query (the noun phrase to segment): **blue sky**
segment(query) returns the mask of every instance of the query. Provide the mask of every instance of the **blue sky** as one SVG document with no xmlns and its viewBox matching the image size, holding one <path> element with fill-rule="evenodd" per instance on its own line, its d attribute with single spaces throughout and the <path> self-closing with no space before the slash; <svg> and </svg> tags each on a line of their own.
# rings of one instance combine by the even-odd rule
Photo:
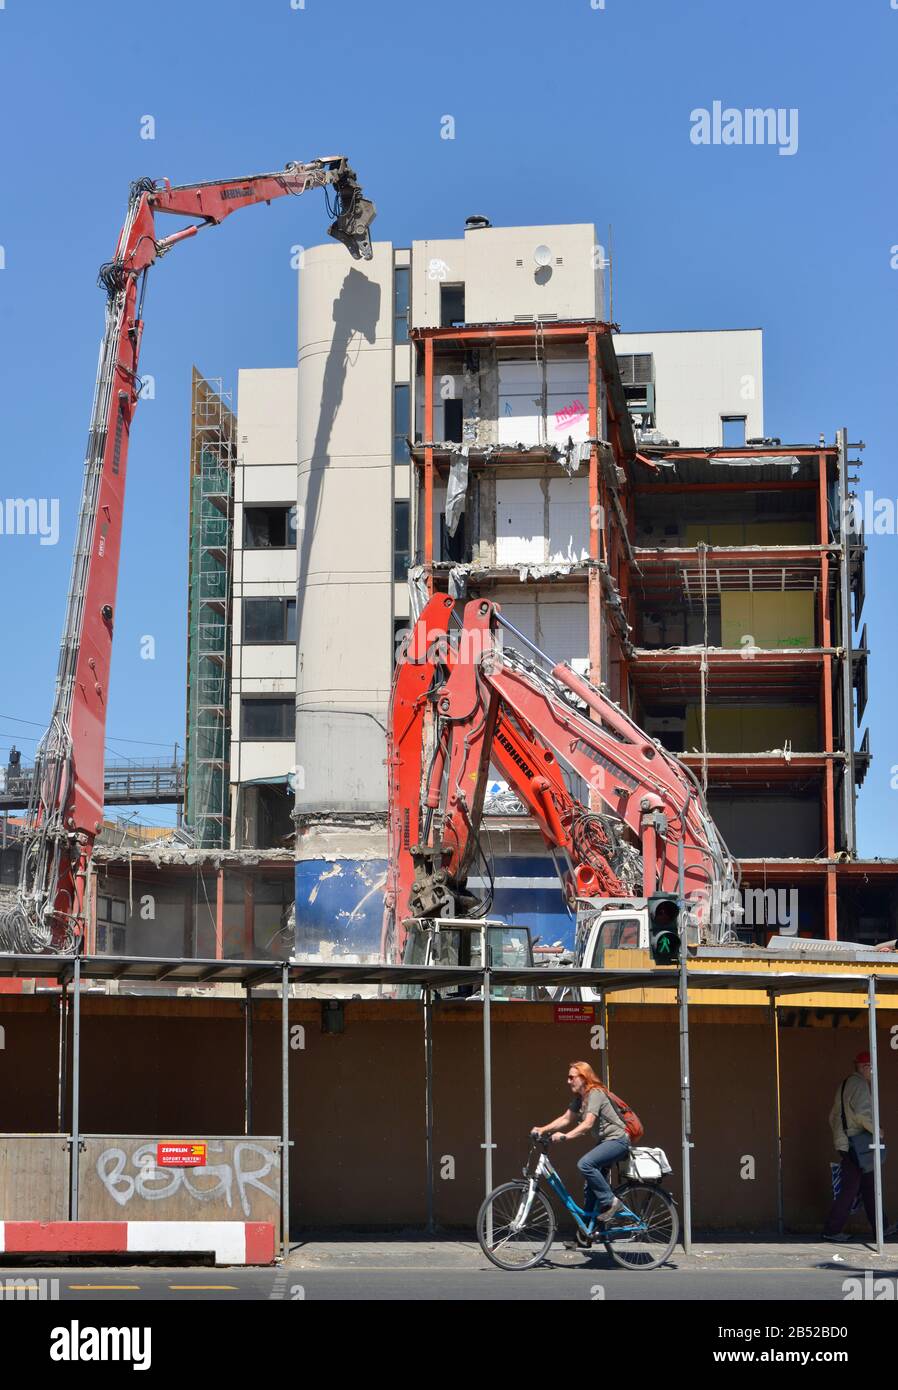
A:
<svg viewBox="0 0 898 1390">
<path fill-rule="evenodd" d="M 145 174 L 180 182 L 241 175 L 332 152 L 347 153 L 379 208 L 375 235 L 402 245 L 417 237 L 459 235 L 466 214 L 485 211 L 496 224 L 585 221 L 615 228 L 615 318 L 628 330 L 761 326 L 765 333 L 765 427 L 787 441 L 829 439 L 840 425 L 867 442 L 862 486 L 895 499 L 895 315 L 898 275 L 889 262 L 898 234 L 894 165 L 898 15 L 890 0 L 753 0 L 605 0 L 604 10 L 585 0 L 457 0 L 450 6 L 398 0 L 304 0 L 159 1 L 144 10 L 108 0 L 0 0 L 0 247 L 0 448 L 4 495 L 60 498 L 60 543 L 42 548 L 33 537 L 0 537 L 8 651 L 0 691 L 0 755 L 14 738 L 28 755 L 50 708 L 103 306 L 95 271 L 113 252 L 131 179 Z M 110 755 L 148 756 L 184 739 L 187 456 L 191 363 L 235 388 L 237 369 L 295 362 L 296 286 L 290 247 L 322 241 L 326 214 L 318 194 L 247 212 L 177 249 L 150 274 L 142 369 L 156 378 L 156 400 L 141 403 L 132 442 L 109 722 Z M 892 766 L 898 764 L 898 740 L 890 695 L 898 677 L 890 615 L 898 582 L 895 534 L 869 537 L 867 619 L 872 651 L 868 721 L 875 758 L 860 803 L 861 852 L 894 856 Z M 690 142 L 690 112 L 718 100 L 729 106 L 798 108 L 800 146 L 791 158 L 770 147 L 697 147 Z M 139 657 L 144 633 L 156 638 L 156 660 Z M 441 117 L 455 117 L 455 140 L 440 139 Z M 144 115 L 155 117 L 155 140 L 140 139 Z"/>
</svg>

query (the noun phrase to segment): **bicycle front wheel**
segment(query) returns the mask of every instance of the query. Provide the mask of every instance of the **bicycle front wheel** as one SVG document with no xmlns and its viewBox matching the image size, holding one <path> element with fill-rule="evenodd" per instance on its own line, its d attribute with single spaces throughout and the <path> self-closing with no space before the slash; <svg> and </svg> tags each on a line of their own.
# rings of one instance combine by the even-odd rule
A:
<svg viewBox="0 0 898 1390">
<path fill-rule="evenodd" d="M 617 1189 L 615 1194 L 625 1205 L 627 1212 L 621 1212 L 601 1235 L 607 1249 L 617 1263 L 626 1268 L 647 1270 L 659 1267 L 671 1256 L 679 1234 L 679 1220 L 676 1207 L 667 1193 L 657 1185 L 634 1182 Z"/>
<path fill-rule="evenodd" d="M 501 1185 L 488 1194 L 480 1208 L 477 1219 L 477 1236 L 482 1251 L 491 1262 L 501 1269 L 510 1271 L 527 1269 L 537 1265 L 549 1251 L 555 1234 L 556 1223 L 552 1206 L 542 1191 L 537 1189 L 525 1218 L 523 1212 L 528 1196 L 529 1184 L 520 1180 Z"/>
</svg>

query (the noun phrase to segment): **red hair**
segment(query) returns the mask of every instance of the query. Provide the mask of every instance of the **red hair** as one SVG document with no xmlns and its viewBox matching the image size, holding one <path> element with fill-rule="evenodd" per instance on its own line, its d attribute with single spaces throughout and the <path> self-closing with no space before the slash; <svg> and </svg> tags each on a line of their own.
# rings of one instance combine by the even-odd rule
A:
<svg viewBox="0 0 898 1390">
<path fill-rule="evenodd" d="M 598 1089 L 607 1092 L 607 1089 L 588 1062 L 577 1061 L 569 1064 L 569 1071 L 574 1071 L 581 1077 L 585 1084 L 585 1090 L 587 1094 L 593 1090 Z"/>
</svg>

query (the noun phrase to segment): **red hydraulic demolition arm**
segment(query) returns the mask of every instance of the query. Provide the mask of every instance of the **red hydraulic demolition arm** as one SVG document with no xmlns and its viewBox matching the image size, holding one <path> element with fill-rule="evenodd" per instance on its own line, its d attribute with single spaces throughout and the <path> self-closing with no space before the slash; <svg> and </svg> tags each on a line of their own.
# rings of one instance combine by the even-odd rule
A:
<svg viewBox="0 0 898 1390">
<path fill-rule="evenodd" d="M 131 426 L 141 387 L 138 371 L 143 326 L 142 309 L 148 268 L 176 244 L 244 207 L 319 188 L 332 188 L 336 199 L 329 234 L 344 243 L 354 258 L 372 258 L 368 227 L 376 214 L 344 157 L 289 164 L 282 172 L 174 187 L 144 179 L 132 185 L 127 212 L 114 259 L 102 267 L 98 281 L 107 291 L 106 328 L 101 352 L 86 459 L 80 514 L 50 728 L 38 751 L 16 907 L 0 914 L 0 949 L 27 951 L 68 948 L 82 929 L 86 878 L 93 842 L 103 820 L 105 730 L 127 460 Z M 155 219 L 158 212 L 196 219 L 166 238 L 157 238 Z"/>
<path fill-rule="evenodd" d="M 384 950 L 386 959 L 401 960 L 407 918 L 464 915 L 478 905 L 465 886 L 478 849 L 484 797 L 491 764 L 502 774 L 537 823 L 548 847 L 566 860 L 563 882 L 569 900 L 678 890 L 680 881 L 700 920 L 719 911 L 734 883 L 734 867 L 691 773 L 646 734 L 612 701 L 564 663 L 537 663 L 504 647 L 500 607 L 485 599 L 467 603 L 462 627 L 452 631 L 453 600 L 436 594 L 423 609 L 396 667 L 388 726 L 389 838 Z M 569 789 L 565 774 L 581 778 L 611 814 L 602 816 L 584 805 Z M 634 858 L 618 832 L 626 826 L 642 854 L 641 886 L 633 882 Z"/>
</svg>

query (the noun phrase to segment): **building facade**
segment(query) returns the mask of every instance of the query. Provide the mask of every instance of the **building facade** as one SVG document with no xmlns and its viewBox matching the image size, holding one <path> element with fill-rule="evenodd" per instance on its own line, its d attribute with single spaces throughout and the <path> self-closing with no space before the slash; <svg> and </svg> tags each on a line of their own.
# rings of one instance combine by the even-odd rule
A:
<svg viewBox="0 0 898 1390">
<path fill-rule="evenodd" d="M 281 849 L 293 844 L 293 752 L 295 731 L 297 570 L 296 521 L 296 369 L 241 370 L 238 381 L 237 456 L 234 479 L 233 636 L 231 660 L 230 843 L 233 849 Z"/>
<path fill-rule="evenodd" d="M 765 906 L 747 933 L 756 940 L 777 929 L 834 937 L 876 941 L 895 935 L 894 869 L 857 865 L 854 802 L 870 749 L 855 739 L 865 697 L 866 641 L 856 630 L 863 598 L 863 547 L 844 530 L 850 450 L 847 439 L 792 446 L 765 434 L 761 330 L 617 334 L 604 318 L 601 262 L 592 225 L 496 228 L 472 218 L 462 237 L 397 247 L 377 242 L 372 262 L 351 265 L 333 244 L 307 250 L 301 272 L 296 408 L 296 746 L 244 739 L 236 702 L 282 700 L 289 688 L 289 642 L 253 651 L 241 640 L 241 689 L 233 688 L 232 807 L 241 806 L 231 842 L 248 846 L 263 833 L 244 808 L 275 797 L 295 818 L 297 943 L 301 951 L 377 949 L 386 863 L 385 729 L 396 646 L 429 591 L 494 598 L 517 629 L 546 652 L 586 672 L 651 733 L 695 769 L 723 834 Z M 552 940 L 570 940 L 572 924 L 543 844 L 497 778 L 487 802 L 496 887 L 493 911 Z M 251 557 L 253 590 L 234 588 L 235 655 L 246 598 L 288 601 L 288 580 L 269 549 Z M 291 372 L 256 418 L 289 449 L 287 417 Z M 242 399 L 272 373 L 241 375 L 240 435 L 252 436 Z M 261 468 L 287 471 L 287 458 L 259 457 Z"/>
</svg>

